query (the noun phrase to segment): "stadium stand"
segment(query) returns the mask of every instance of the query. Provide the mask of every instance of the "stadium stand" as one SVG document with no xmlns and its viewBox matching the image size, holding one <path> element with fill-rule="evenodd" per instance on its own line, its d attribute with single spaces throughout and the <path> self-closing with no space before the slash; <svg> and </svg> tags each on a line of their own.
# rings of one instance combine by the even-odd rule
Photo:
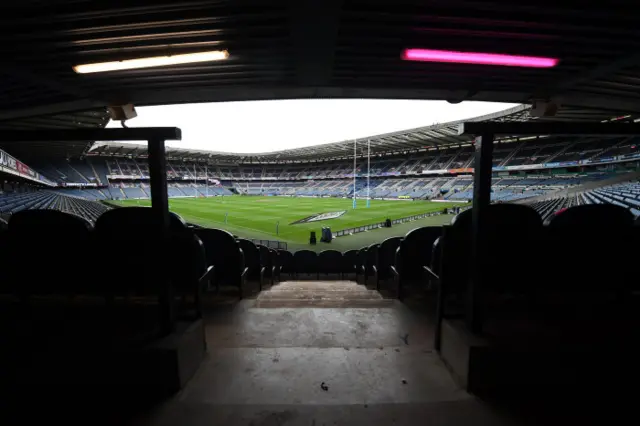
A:
<svg viewBox="0 0 640 426">
<path fill-rule="evenodd" d="M 560 210 L 575 206 L 591 204 L 609 204 L 619 206 L 629 210 L 636 217 L 640 216 L 640 182 L 628 182 L 613 185 L 578 193 L 569 197 L 563 196 L 536 202 L 530 205 L 542 216 L 543 220 L 547 220 L 555 213 Z"/>
<path fill-rule="evenodd" d="M 95 222 L 100 215 L 109 210 L 109 207 L 102 204 L 73 196 L 65 195 L 66 191 L 61 192 L 53 191 L 32 191 L 34 192 L 14 193 L 0 193 L 0 213 L 11 215 L 24 210 L 56 210 L 72 214 L 83 218 L 90 221 L 91 223 Z"/>
<path fill-rule="evenodd" d="M 637 55 L 640 33 L 633 2 L 448 1 L 430 2 L 302 1 L 239 5 L 235 2 L 113 2 L 85 0 L 4 2 L 1 15 L 4 53 L 0 79 L 0 216 L 0 293 L 0 383 L 4 389 L 1 424 L 73 423 L 175 425 L 192 424 L 422 424 L 471 425 L 631 423 L 637 411 L 632 390 L 638 379 L 640 328 L 637 270 L 638 246 L 638 178 L 612 183 L 615 175 L 639 169 L 640 69 Z M 177 149 L 153 139 L 155 151 L 125 143 L 104 143 L 108 121 L 159 105 L 179 105 L 183 112 L 193 103 L 311 98 L 435 99 L 452 104 L 479 102 L 532 102 L 488 115 L 389 133 L 275 152 L 243 154 Z M 435 200 L 468 204 L 475 190 L 475 210 L 464 210 L 439 231 L 405 235 L 400 242 L 373 244 L 353 254 L 274 251 L 228 235 L 204 244 L 212 232 L 198 231 L 168 211 L 159 164 L 166 164 L 170 197 L 251 196 L 338 197 Z M 376 309 L 305 309 L 253 301 L 227 297 L 224 286 L 239 287 L 241 298 L 266 276 L 334 271 L 339 255 L 347 274 L 354 269 L 367 285 L 389 291 L 389 270 L 403 304 L 355 282 L 293 283 L 312 296 L 379 296 L 365 301 Z M 148 159 L 153 166 L 154 208 L 107 208 L 107 200 L 147 200 L 150 196 Z M 228 60 L 163 66 L 149 57 L 210 59 L 209 48 Z M 211 113 L 200 120 L 213 129 L 200 135 L 227 149 L 215 130 L 220 118 Z M 275 137 L 243 115 L 240 129 L 254 125 L 262 147 Z M 315 127 L 296 132 L 302 142 L 317 128 L 340 127 L 321 119 Z M 94 64 L 118 64 L 115 71 L 84 74 Z M 174 393 L 187 386 L 177 397 L 149 401 L 151 393 Z M 290 127 L 295 118 L 280 113 L 280 127 Z M 403 114 L 401 108 L 389 108 L 384 119 Z M 375 120 L 365 109 L 348 111 Z M 136 134 L 123 123 L 119 135 Z M 218 293 L 203 294 L 213 280 Z"/>
</svg>

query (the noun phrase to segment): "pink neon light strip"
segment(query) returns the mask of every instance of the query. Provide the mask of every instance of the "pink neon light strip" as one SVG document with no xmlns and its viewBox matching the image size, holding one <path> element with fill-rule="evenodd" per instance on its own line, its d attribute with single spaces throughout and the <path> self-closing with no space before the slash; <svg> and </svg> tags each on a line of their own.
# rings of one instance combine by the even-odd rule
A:
<svg viewBox="0 0 640 426">
<path fill-rule="evenodd" d="M 502 54 L 482 53 L 450 51 L 423 49 L 405 49 L 402 55 L 402 59 L 412 61 L 435 62 L 458 63 L 491 65 L 504 66 L 542 68 L 550 68 L 555 66 L 559 63 L 558 59 L 554 58 L 523 56 L 508 55 Z"/>
</svg>

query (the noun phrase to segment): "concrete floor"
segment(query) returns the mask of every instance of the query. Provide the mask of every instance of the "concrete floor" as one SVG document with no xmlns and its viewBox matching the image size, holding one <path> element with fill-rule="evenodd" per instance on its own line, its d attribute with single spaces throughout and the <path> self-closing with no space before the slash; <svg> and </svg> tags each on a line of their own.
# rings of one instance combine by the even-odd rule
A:
<svg viewBox="0 0 640 426">
<path fill-rule="evenodd" d="M 308 307 L 308 298 L 299 296 L 306 290 L 308 296 L 324 300 L 325 305 L 349 306 L 349 293 L 357 294 L 352 300 L 362 298 L 366 289 L 352 282 L 315 282 L 279 284 L 262 299 L 283 301 L 290 297 L 287 307 L 258 308 L 261 298 L 215 307 L 206 315 L 208 354 L 199 371 L 183 391 L 154 411 L 150 416 L 139 419 L 139 423 L 161 426 L 188 425 L 336 425 L 345 424 L 458 425 L 511 424 L 458 387 L 432 349 L 433 333 L 425 316 L 410 310 L 398 301 L 387 301 L 385 307 Z M 371 300 L 380 299 L 379 295 L 370 293 Z"/>
</svg>

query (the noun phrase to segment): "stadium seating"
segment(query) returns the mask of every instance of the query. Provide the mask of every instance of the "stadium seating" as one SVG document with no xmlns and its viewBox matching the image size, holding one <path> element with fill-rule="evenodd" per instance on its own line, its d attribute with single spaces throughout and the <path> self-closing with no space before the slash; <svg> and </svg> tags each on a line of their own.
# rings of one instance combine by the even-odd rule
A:
<svg viewBox="0 0 640 426">
<path fill-rule="evenodd" d="M 289 251 L 285 250 L 278 250 L 279 256 L 280 267 L 277 275 L 283 273 L 287 274 L 290 279 L 295 273 L 293 254 Z"/>
<path fill-rule="evenodd" d="M 376 288 L 380 290 L 380 281 L 384 282 L 393 277 L 392 267 L 395 265 L 396 252 L 402 241 L 403 237 L 392 237 L 385 240 L 379 245 L 377 263 L 376 268 L 377 272 L 376 281 Z"/>
<path fill-rule="evenodd" d="M 239 288 L 240 293 L 245 286 L 245 280 L 247 272 L 247 268 L 245 267 L 244 254 L 235 238 L 229 232 L 218 229 L 194 228 L 194 233 L 200 238 L 204 245 L 207 264 L 214 266 L 214 276 L 213 283 L 219 292 L 220 285 L 230 285 Z"/>
<path fill-rule="evenodd" d="M 342 274 L 343 270 L 343 254 L 336 250 L 324 250 L 319 253 L 318 258 L 318 272 L 326 275 L 333 274 Z"/>
<path fill-rule="evenodd" d="M 626 182 L 589 190 L 570 196 L 561 196 L 540 201 L 537 201 L 531 204 L 545 220 L 559 210 L 576 205 L 595 204 L 607 204 L 616 205 L 627 209 L 636 217 L 640 216 L 640 182 Z"/>
<path fill-rule="evenodd" d="M 269 248 L 269 253 L 271 258 L 271 262 L 273 266 L 273 272 L 274 280 L 280 281 L 281 266 L 281 258 L 280 253 L 277 249 Z"/>
<path fill-rule="evenodd" d="M 165 282 L 167 276 L 172 277 L 173 291 L 183 298 L 193 298 L 193 305 L 187 310 L 192 313 L 199 312 L 200 293 L 207 285 L 212 276 L 213 267 L 207 265 L 203 243 L 193 233 L 179 216 L 173 213 L 170 217 L 171 238 L 166 242 L 158 231 L 160 225 L 156 222 L 154 212 L 148 207 L 131 207 L 111 210 L 100 217 L 96 222 L 95 228 L 98 247 L 105 258 L 116 253 L 121 255 L 119 268 L 110 270 L 100 276 L 105 293 L 111 293 L 111 299 L 132 293 L 145 297 L 160 297 L 158 283 Z M 157 263 L 160 258 L 164 267 L 145 268 L 140 265 Z M 119 272 L 126 271 L 126 275 Z"/>
<path fill-rule="evenodd" d="M 150 380 L 160 388 L 164 386 L 174 389 L 175 382 L 163 381 L 162 355 L 148 346 L 167 335 L 160 320 L 162 296 L 172 309 L 174 321 L 200 318 L 200 289 L 210 277 L 201 242 L 184 226 L 179 230 L 176 220 L 168 241 L 159 236 L 149 209 L 133 208 L 112 210 L 100 217 L 94 230 L 89 222 L 77 216 L 54 210 L 23 210 L 11 216 L 6 234 L 0 241 L 0 268 L 4 272 L 0 281 L 1 351 L 3 381 L 23 383 L 127 383 L 131 385 Z M 117 259 L 113 267 L 102 267 L 95 260 Z"/>
<path fill-rule="evenodd" d="M 348 250 L 343 253 L 342 262 L 342 269 L 341 271 L 343 275 L 348 277 L 351 274 L 357 274 L 357 270 L 358 252 L 357 250 Z"/>
<path fill-rule="evenodd" d="M 64 195 L 60 193 L 52 191 L 35 191 L 33 192 L 18 192 L 4 193 L 0 194 L 0 212 L 9 215 L 25 210 L 42 210 L 47 209 L 56 210 L 76 215 L 85 219 L 93 223 L 103 213 L 110 208 L 102 204 L 74 197 Z"/>
<path fill-rule="evenodd" d="M 413 230 L 407 233 L 401 242 L 395 253 L 395 263 L 393 266 L 392 271 L 396 280 L 395 286 L 398 292 L 398 298 L 402 299 L 404 295 L 404 288 L 410 286 L 410 287 L 419 286 L 430 282 L 430 277 L 426 276 L 424 266 L 432 266 L 432 248 L 435 241 L 438 237 L 442 235 L 442 227 L 421 227 Z"/>
<path fill-rule="evenodd" d="M 591 365 L 609 354 L 621 354 L 630 349 L 637 333 L 637 280 L 633 280 L 636 251 L 628 249 L 637 243 L 638 234 L 629 210 L 613 205 L 578 205 L 559 212 L 543 227 L 539 215 L 530 207 L 507 204 L 490 205 L 487 217 L 487 236 L 480 276 L 476 281 L 475 311 L 480 319 L 480 336 L 491 345 L 474 373 L 474 382 L 499 386 L 509 383 L 526 383 L 532 386 L 552 380 L 589 382 L 607 377 L 591 377 Z M 443 349 L 443 328 L 447 330 L 447 339 L 451 338 L 454 324 L 469 311 L 468 284 L 470 278 L 468 268 L 459 265 L 473 265 L 470 249 L 472 241 L 471 224 L 472 211 L 468 210 L 455 217 L 450 226 L 444 226 L 444 235 L 435 242 L 431 270 L 439 282 L 436 336 L 436 345 L 447 358 L 451 352 L 450 340 Z M 492 370 L 491 382 L 482 372 Z M 529 365 L 528 369 L 518 369 L 515 365 Z"/>
<path fill-rule="evenodd" d="M 377 269 L 379 244 L 372 244 L 367 248 L 366 252 L 366 256 L 364 266 L 364 285 L 368 284 L 368 280 L 369 276 L 373 276 L 373 279 L 377 287 L 378 283 L 378 271 Z"/>
<path fill-rule="evenodd" d="M 237 239 L 239 245 L 244 255 L 245 267 L 247 268 L 246 279 L 248 281 L 258 282 L 260 290 L 262 290 L 265 270 L 262 265 L 261 254 L 259 249 L 252 241 L 244 239 Z M 244 289 L 241 286 L 240 291 L 240 298 L 242 298 Z"/>
<path fill-rule="evenodd" d="M 297 279 L 301 274 L 316 276 L 314 277 L 319 278 L 319 272 L 318 257 L 316 252 L 308 250 L 300 250 L 295 252 L 293 256 L 295 275 Z"/>
<path fill-rule="evenodd" d="M 35 296 L 50 295 L 60 295 L 71 296 L 83 293 L 87 284 L 93 281 L 85 279 L 94 275 L 90 271 L 90 254 L 87 250 L 90 244 L 90 236 L 91 224 L 85 219 L 54 210 L 23 210 L 12 215 L 8 224 L 6 245 L 7 251 L 3 256 L 3 288 L 13 294 L 19 294 L 21 298 L 26 301 Z M 67 264 L 71 259 L 77 266 L 69 270 L 60 266 Z M 34 259 L 38 260 L 35 268 Z M 95 293 L 90 289 L 90 293 Z"/>
<path fill-rule="evenodd" d="M 263 273 L 264 278 L 268 278 L 272 286 L 274 283 L 276 272 L 276 266 L 274 263 L 272 254 L 269 248 L 265 246 L 261 245 L 257 245 L 259 250 L 260 254 L 261 267 L 264 272 Z"/>
<path fill-rule="evenodd" d="M 356 269 L 356 281 L 359 277 L 361 274 L 364 278 L 364 284 L 366 284 L 367 278 L 366 263 L 368 247 L 364 247 L 359 250 L 357 254 Z"/>
</svg>

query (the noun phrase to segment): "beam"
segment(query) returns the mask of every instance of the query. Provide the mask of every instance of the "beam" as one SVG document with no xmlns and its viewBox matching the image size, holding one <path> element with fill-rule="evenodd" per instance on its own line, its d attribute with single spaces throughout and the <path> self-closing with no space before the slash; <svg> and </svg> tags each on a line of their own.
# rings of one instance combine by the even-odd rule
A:
<svg viewBox="0 0 640 426">
<path fill-rule="evenodd" d="M 38 86 L 81 100 L 92 100 L 103 101 L 100 96 L 89 92 L 78 84 L 70 84 L 51 77 L 40 75 L 24 67 L 14 64 L 3 64 L 2 72 L 17 80 Z"/>
<path fill-rule="evenodd" d="M 328 86 L 332 76 L 335 52 L 343 0 L 298 0 L 291 3 L 291 36 L 295 69 L 296 83 L 301 86 Z"/>
<path fill-rule="evenodd" d="M 164 236 L 163 243 L 168 244 L 170 216 L 169 218 L 169 211 L 166 167 L 165 140 L 161 138 L 148 138 L 148 162 L 150 179 L 152 208 L 155 224 L 158 230 L 158 234 Z M 174 321 L 173 304 L 173 292 L 171 281 L 167 278 L 161 283 L 160 302 L 161 309 L 160 316 L 161 325 L 164 333 L 169 334 L 172 330 Z M 159 267 L 164 268 L 167 264 L 167 259 L 158 259 L 158 263 Z M 163 256 L 166 254 L 166 250 L 162 250 Z"/>
<path fill-rule="evenodd" d="M 99 108 L 105 108 L 105 104 L 101 102 L 85 99 L 81 100 L 78 100 L 66 102 L 36 106 L 28 108 L 5 110 L 0 111 L 0 121 L 13 120 L 25 118 L 39 117 L 47 115 L 54 115 L 62 113 L 71 113 L 77 111 L 81 111 Z"/>
<path fill-rule="evenodd" d="M 557 102 L 560 106 L 564 105 L 582 107 L 594 110 L 602 109 L 603 110 L 634 112 L 640 112 L 640 98 L 617 97 L 608 95 L 588 95 L 578 91 L 576 92 L 570 92 L 555 96 L 552 99 Z"/>
<path fill-rule="evenodd" d="M 459 124 L 458 135 L 481 135 L 485 134 L 526 136 L 531 135 L 552 135 L 575 136 L 623 136 L 640 135 L 640 123 L 609 123 L 587 122 L 467 122 Z"/>
<path fill-rule="evenodd" d="M 47 141 L 53 142 L 92 141 L 98 140 L 105 141 L 138 141 L 161 140 L 181 140 L 181 129 L 173 127 L 150 127 L 148 128 L 108 128 L 72 129 L 18 130 L 14 130 L 0 131 L 0 141 L 23 142 L 38 142 Z"/>
<path fill-rule="evenodd" d="M 640 54 L 632 54 L 613 61 L 609 61 L 592 69 L 588 70 L 559 83 L 553 84 L 549 87 L 540 89 L 535 92 L 542 95 L 551 96 L 560 94 L 580 84 L 589 82 L 604 77 L 610 76 L 625 68 L 632 67 L 640 64 Z"/>
<path fill-rule="evenodd" d="M 487 224 L 491 190 L 492 162 L 494 135 L 486 131 L 475 139 L 475 164 L 473 198 L 472 219 L 472 225 L 471 270 L 467 287 L 467 302 L 466 321 L 468 329 L 476 334 L 482 331 L 483 314 L 481 310 L 481 294 L 486 280 L 490 278 L 490 273 L 486 270 L 487 242 L 488 237 Z"/>
</svg>

